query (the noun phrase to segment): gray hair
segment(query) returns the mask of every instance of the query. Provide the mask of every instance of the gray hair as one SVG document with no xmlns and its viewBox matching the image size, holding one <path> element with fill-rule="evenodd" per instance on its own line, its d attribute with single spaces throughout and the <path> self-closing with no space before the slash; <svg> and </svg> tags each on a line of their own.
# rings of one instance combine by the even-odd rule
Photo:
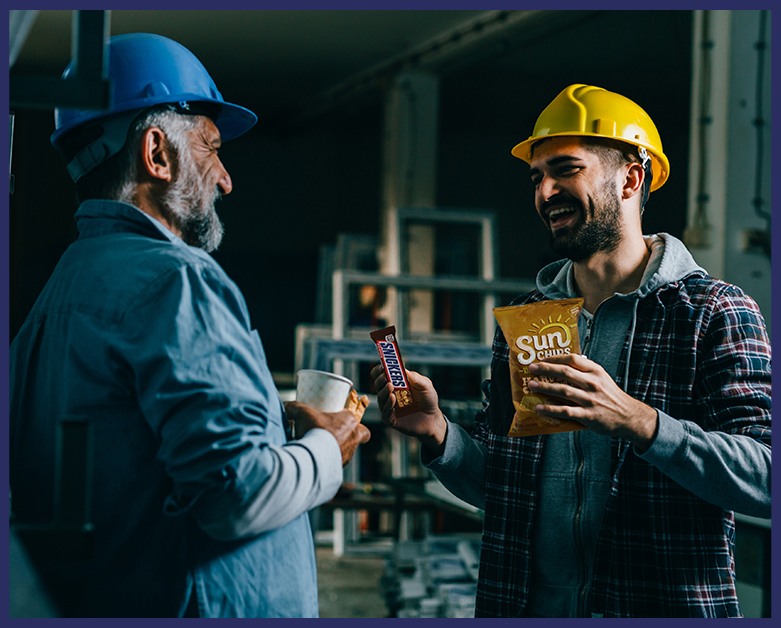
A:
<svg viewBox="0 0 781 628">
<path fill-rule="evenodd" d="M 123 151 L 128 157 L 122 176 L 117 182 L 110 199 L 133 204 L 138 186 L 137 178 L 138 172 L 137 149 L 146 131 L 154 126 L 162 130 L 165 136 L 165 140 L 171 149 L 171 158 L 176 169 L 180 161 L 187 153 L 190 132 L 198 125 L 197 116 L 183 115 L 168 108 L 162 109 L 151 109 L 134 122 L 128 134 L 128 139 Z"/>
</svg>

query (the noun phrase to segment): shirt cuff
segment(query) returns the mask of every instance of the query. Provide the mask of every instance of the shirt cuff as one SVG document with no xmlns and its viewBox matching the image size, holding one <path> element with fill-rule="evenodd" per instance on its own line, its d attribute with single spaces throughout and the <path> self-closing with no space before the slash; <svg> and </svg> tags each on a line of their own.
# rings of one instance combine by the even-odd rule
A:
<svg viewBox="0 0 781 628">
<path fill-rule="evenodd" d="M 639 457 L 652 465 L 663 468 L 682 456 L 687 438 L 687 433 L 681 421 L 674 419 L 665 413 L 657 410 L 658 418 L 658 425 L 656 437 L 649 448 L 642 454 L 638 453 Z"/>
<path fill-rule="evenodd" d="M 444 448 L 443 453 L 439 456 L 434 456 L 433 451 L 423 445 L 420 449 L 420 456 L 422 464 L 433 471 L 444 470 L 452 470 L 456 462 L 461 460 L 465 445 L 462 439 L 465 437 L 471 440 L 471 437 L 461 428 L 444 417 L 447 424 L 447 429 L 444 444 Z"/>
<path fill-rule="evenodd" d="M 333 434 L 322 428 L 313 428 L 308 431 L 299 439 L 286 443 L 285 447 L 294 447 L 298 446 L 305 447 L 314 460 L 321 480 L 321 494 L 331 496 L 320 503 L 330 500 L 336 493 L 341 485 L 343 476 L 342 455 L 338 442 Z"/>
</svg>

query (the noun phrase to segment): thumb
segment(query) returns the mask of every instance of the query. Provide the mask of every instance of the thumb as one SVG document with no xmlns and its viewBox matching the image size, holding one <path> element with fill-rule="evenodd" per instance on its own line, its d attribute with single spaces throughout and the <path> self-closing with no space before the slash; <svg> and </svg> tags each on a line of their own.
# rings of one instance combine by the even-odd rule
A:
<svg viewBox="0 0 781 628">
<path fill-rule="evenodd" d="M 405 368 L 408 380 L 411 386 L 417 390 L 423 391 L 430 386 L 430 380 L 426 377 L 415 371 L 410 371 Z"/>
</svg>

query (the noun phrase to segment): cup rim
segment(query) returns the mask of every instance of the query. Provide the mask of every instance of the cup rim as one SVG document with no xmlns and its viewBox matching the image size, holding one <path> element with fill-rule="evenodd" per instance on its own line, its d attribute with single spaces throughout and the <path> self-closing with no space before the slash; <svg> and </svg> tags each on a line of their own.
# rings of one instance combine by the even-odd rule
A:
<svg viewBox="0 0 781 628">
<path fill-rule="evenodd" d="M 297 384 L 299 379 L 299 374 L 303 372 L 316 373 L 326 375 L 332 378 L 337 379 L 349 384 L 352 388 L 353 384 L 352 380 L 344 376 L 334 373 L 326 371 L 315 369 L 299 369 L 294 376 Z"/>
</svg>

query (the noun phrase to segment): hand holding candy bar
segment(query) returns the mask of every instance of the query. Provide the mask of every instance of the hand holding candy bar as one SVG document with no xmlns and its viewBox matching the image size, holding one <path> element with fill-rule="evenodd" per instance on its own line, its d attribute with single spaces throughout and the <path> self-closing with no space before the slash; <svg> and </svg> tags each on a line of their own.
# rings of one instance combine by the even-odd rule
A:
<svg viewBox="0 0 781 628">
<path fill-rule="evenodd" d="M 405 367 L 398 344 L 395 325 L 383 329 L 371 332 L 370 336 L 375 343 L 381 362 L 371 372 L 383 422 L 404 434 L 418 438 L 422 444 L 433 450 L 438 455 L 442 455 L 447 428 L 447 423 L 438 406 L 438 396 L 430 380 L 416 372 L 408 371 Z"/>
<path fill-rule="evenodd" d="M 397 416 L 397 400 L 393 385 L 389 382 L 384 366 L 378 363 L 371 371 L 382 419 L 384 423 L 404 434 L 415 437 L 438 455 L 441 455 L 447 430 L 447 424 L 438 406 L 438 396 L 430 379 L 414 371 L 405 370 L 410 387 L 419 409 L 415 413 Z"/>
</svg>

